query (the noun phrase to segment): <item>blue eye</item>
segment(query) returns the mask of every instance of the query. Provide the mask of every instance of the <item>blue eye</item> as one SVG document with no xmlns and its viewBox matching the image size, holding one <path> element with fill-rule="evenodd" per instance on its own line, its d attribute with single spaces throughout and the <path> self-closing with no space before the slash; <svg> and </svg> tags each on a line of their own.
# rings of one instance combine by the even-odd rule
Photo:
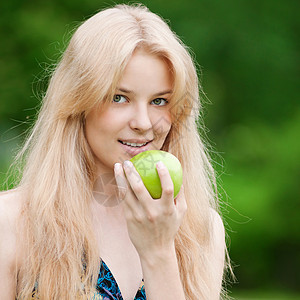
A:
<svg viewBox="0 0 300 300">
<path fill-rule="evenodd" d="M 118 103 L 123 103 L 127 101 L 125 97 L 121 95 L 114 95 L 113 100 L 113 102 Z"/>
<path fill-rule="evenodd" d="M 153 100 L 152 103 L 158 106 L 165 106 L 168 102 L 166 99 L 162 98 L 157 98 Z"/>
</svg>

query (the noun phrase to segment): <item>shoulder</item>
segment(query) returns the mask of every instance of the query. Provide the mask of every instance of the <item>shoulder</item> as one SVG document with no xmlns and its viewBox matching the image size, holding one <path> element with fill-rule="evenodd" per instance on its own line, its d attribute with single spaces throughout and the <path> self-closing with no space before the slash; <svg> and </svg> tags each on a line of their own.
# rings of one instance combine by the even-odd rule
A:
<svg viewBox="0 0 300 300">
<path fill-rule="evenodd" d="M 22 195 L 19 191 L 15 190 L 11 190 L 13 191 L 0 192 L 0 287 L 1 295 L 5 297 L 5 299 L 15 299 L 17 269 L 19 269 L 17 253 L 17 221 L 21 213 L 22 201 L 23 200 Z"/>
<path fill-rule="evenodd" d="M 222 219 L 218 212 L 213 209 L 210 210 L 211 229 L 210 234 L 211 240 L 209 249 L 208 258 L 210 262 L 210 276 L 211 292 L 210 299 L 220 299 L 222 288 L 222 284 L 224 272 L 225 264 L 226 250 L 225 235 L 225 231 Z"/>
<path fill-rule="evenodd" d="M 210 246 L 211 245 L 210 251 L 214 257 L 220 261 L 221 263 L 224 262 L 225 252 L 226 251 L 225 230 L 224 226 L 223 221 L 220 215 L 216 210 L 212 209 L 210 209 L 211 216 L 210 221 L 211 219 L 211 230 L 210 234 L 211 240 Z"/>
<path fill-rule="evenodd" d="M 1 226 L 0 226 L 2 234 L 6 231 L 11 232 L 15 226 L 14 226 L 21 212 L 23 200 L 24 199 L 23 194 L 20 190 L 15 189 L 15 190 L 0 192 L 0 222 Z"/>
<path fill-rule="evenodd" d="M 223 221 L 220 215 L 216 210 L 212 209 L 210 209 L 211 217 L 212 235 L 212 236 L 215 241 L 224 242 L 225 245 L 225 231 Z"/>
<path fill-rule="evenodd" d="M 17 226 L 17 222 L 20 218 L 22 207 L 23 200 L 24 198 L 22 193 L 18 190 L 9 190 L 11 191 L 0 192 L 0 263 L 3 263 L 3 259 L 8 263 L 16 260 L 16 252 Z"/>
<path fill-rule="evenodd" d="M 222 288 L 222 284 L 224 272 L 225 265 L 226 249 L 225 235 L 225 231 L 222 219 L 218 212 L 211 208 L 211 241 L 210 245 L 209 258 L 211 265 L 212 277 L 211 275 L 212 287 L 212 292 L 211 299 L 219 299 Z"/>
</svg>

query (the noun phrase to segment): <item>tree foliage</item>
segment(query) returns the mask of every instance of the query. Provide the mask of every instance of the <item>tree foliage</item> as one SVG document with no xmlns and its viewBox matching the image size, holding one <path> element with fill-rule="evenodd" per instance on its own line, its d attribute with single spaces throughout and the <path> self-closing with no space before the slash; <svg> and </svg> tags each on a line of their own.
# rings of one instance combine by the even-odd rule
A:
<svg viewBox="0 0 300 300">
<path fill-rule="evenodd" d="M 264 0 L 226 1 L 210 0 L 162 1 L 141 1 L 152 10 L 168 20 L 172 28 L 190 48 L 198 64 L 202 84 L 210 102 L 205 104 L 205 123 L 209 129 L 208 136 L 214 147 L 213 157 L 221 186 L 222 209 L 230 236 L 230 251 L 240 288 L 267 287 L 277 287 L 299 289 L 300 247 L 299 213 L 300 209 L 299 177 L 300 173 L 300 148 L 299 135 L 300 129 L 299 82 L 299 27 L 298 18 L 299 6 L 296 0 L 278 1 Z M 4 182 L 4 174 L 13 158 L 13 151 L 24 137 L 23 133 L 33 122 L 47 84 L 48 76 L 66 45 L 72 30 L 85 19 L 100 9 L 122 1 L 71 0 L 35 1 L 10 0 L 0 2 L 1 44 L 0 59 L 0 180 Z"/>
</svg>

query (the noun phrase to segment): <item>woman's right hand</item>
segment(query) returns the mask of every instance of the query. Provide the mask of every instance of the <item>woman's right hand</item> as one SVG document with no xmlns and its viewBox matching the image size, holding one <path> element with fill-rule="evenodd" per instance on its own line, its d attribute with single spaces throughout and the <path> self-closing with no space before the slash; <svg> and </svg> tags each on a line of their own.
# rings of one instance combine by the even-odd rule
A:
<svg viewBox="0 0 300 300">
<path fill-rule="evenodd" d="M 183 185 L 175 200 L 173 197 L 173 183 L 166 167 L 162 164 L 157 164 L 157 170 L 160 178 L 162 189 L 162 195 L 160 199 L 153 199 L 145 187 L 141 178 L 131 162 L 124 162 L 124 170 L 120 164 L 115 164 L 115 175 L 117 183 L 119 187 L 120 195 L 123 200 L 124 213 L 126 218 L 129 236 L 139 255 L 142 268 L 147 299 L 152 300 L 162 299 L 167 300 L 182 300 L 186 299 L 181 281 L 174 240 L 179 228 L 187 208 L 183 189 Z"/>
<path fill-rule="evenodd" d="M 175 200 L 173 197 L 173 183 L 167 168 L 161 162 L 157 164 L 157 170 L 160 178 L 162 189 L 162 195 L 160 199 L 153 199 L 145 187 L 141 178 L 133 165 L 130 161 L 125 161 L 122 168 L 120 163 L 115 164 L 115 176 L 119 190 L 120 197 L 123 201 L 124 212 L 127 222 L 128 231 L 130 238 L 136 249 L 141 257 L 152 257 L 156 254 L 160 256 L 165 252 L 169 254 L 170 250 L 174 251 L 174 244 L 175 236 L 179 228 L 186 210 L 186 203 L 183 189 L 183 185 Z"/>
</svg>

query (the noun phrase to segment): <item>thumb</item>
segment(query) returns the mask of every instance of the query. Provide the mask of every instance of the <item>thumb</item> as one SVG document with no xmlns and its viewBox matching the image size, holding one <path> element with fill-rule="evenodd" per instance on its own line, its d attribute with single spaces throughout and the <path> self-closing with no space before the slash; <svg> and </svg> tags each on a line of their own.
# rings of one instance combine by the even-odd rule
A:
<svg viewBox="0 0 300 300">
<path fill-rule="evenodd" d="M 174 200 L 175 205 L 179 211 L 183 214 L 184 214 L 187 209 L 187 205 L 185 197 L 184 188 L 183 184 L 178 194 Z"/>
<path fill-rule="evenodd" d="M 124 200 L 125 197 L 128 189 L 128 185 L 123 169 L 122 165 L 119 163 L 115 163 L 114 167 L 114 171 L 115 179 L 117 184 L 118 192 L 118 196 L 121 201 Z"/>
</svg>

